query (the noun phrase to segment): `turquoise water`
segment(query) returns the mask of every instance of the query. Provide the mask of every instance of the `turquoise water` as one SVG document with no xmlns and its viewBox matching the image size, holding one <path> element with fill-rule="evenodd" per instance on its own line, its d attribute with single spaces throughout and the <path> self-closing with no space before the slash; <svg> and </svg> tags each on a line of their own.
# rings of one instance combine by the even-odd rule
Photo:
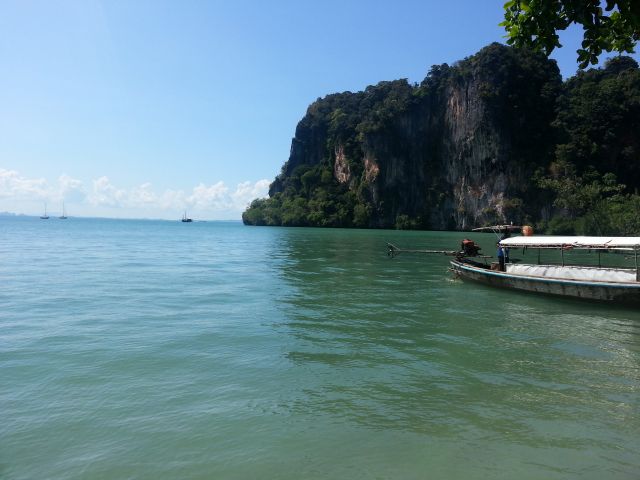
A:
<svg viewBox="0 0 640 480">
<path fill-rule="evenodd" d="M 462 233 L 268 228 L 221 222 L 197 223 L 71 219 L 0 218 L 0 479 L 264 479 L 476 479 L 635 479 L 640 477 L 640 311 L 506 292 L 450 279 L 446 257 L 386 256 L 385 242 L 439 249 L 456 248 Z M 493 237 L 474 235 L 491 253 Z"/>
</svg>

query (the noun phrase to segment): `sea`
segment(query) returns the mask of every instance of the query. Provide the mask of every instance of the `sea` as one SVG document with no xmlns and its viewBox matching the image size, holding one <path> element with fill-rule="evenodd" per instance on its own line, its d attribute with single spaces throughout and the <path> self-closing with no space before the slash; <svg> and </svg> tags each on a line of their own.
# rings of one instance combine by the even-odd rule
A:
<svg viewBox="0 0 640 480">
<path fill-rule="evenodd" d="M 488 255 L 494 254 L 495 238 L 490 234 L 377 230 L 249 227 L 237 222 L 195 222 L 67 218 L 0 217 L 0 479 L 517 479 L 640 479 L 640 311 L 632 309 L 500 290 L 452 278 L 447 255 L 403 254 L 391 259 L 387 254 L 387 241 L 405 248 L 455 250 L 464 236 L 477 240 Z"/>
</svg>

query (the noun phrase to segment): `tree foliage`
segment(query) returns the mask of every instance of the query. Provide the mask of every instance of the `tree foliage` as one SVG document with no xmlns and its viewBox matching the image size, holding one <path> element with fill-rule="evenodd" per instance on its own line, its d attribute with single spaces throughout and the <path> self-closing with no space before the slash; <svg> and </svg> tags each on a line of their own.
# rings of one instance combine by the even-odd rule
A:
<svg viewBox="0 0 640 480">
<path fill-rule="evenodd" d="M 629 56 L 609 59 L 603 68 L 582 71 L 562 84 L 556 65 L 543 55 L 494 44 L 458 64 L 433 67 L 421 85 L 411 85 L 405 80 L 383 82 L 356 93 L 347 92 L 330 95 L 313 103 L 297 127 L 290 158 L 272 185 L 269 198 L 255 200 L 242 216 L 245 224 L 260 225 L 418 229 L 429 227 L 430 215 L 451 207 L 451 184 L 440 180 L 451 172 L 429 171 L 433 168 L 452 168 L 451 157 L 461 153 L 444 149 L 440 141 L 450 142 L 437 120 L 456 88 L 468 88 L 472 80 L 477 92 L 473 100 L 483 104 L 484 121 L 501 133 L 482 133 L 490 141 L 502 141 L 509 160 L 499 168 L 527 174 L 524 185 L 505 185 L 500 210 L 481 212 L 486 218 L 532 221 L 548 233 L 615 234 L 640 234 L 640 68 Z M 371 153 L 378 158 L 381 181 L 372 186 L 370 167 L 364 166 Z M 488 159 L 482 165 L 487 179 L 491 173 Z M 405 177 L 419 174 L 425 172 L 418 182 Z M 340 169 L 350 173 L 338 179 Z M 415 207 L 417 201 L 424 202 L 420 208 Z M 455 229 L 455 224 L 441 223 Z"/>
<path fill-rule="evenodd" d="M 584 29 L 583 45 L 577 51 L 580 68 L 584 68 L 590 64 L 598 64 L 598 58 L 603 51 L 609 52 L 634 53 L 634 47 L 640 38 L 640 2 L 636 0 L 574 0 L 511 0 L 504 3 L 505 19 L 500 25 L 504 27 L 508 35 L 507 44 L 519 47 L 526 47 L 549 55 L 557 47 L 561 47 L 558 32 L 564 30 L 572 24 L 581 25 Z"/>
<path fill-rule="evenodd" d="M 538 179 L 539 186 L 554 192 L 555 198 L 553 205 L 557 208 L 555 216 L 545 225 L 547 233 L 556 234 L 611 235 L 617 236 L 632 235 L 640 235 L 640 195 L 624 193 L 626 186 L 617 182 L 616 176 L 611 173 L 601 174 L 592 169 L 579 176 L 572 164 L 553 163 L 552 174 Z"/>
<path fill-rule="evenodd" d="M 619 57 L 608 60 L 604 68 L 580 72 L 566 82 L 563 93 L 558 99 L 558 112 L 556 120 L 553 125 L 558 133 L 559 140 L 556 150 L 556 160 L 562 162 L 574 165 L 579 173 L 591 168 L 604 173 L 611 172 L 631 186 L 640 186 L 640 94 L 640 71 L 636 62 L 629 57 Z"/>
<path fill-rule="evenodd" d="M 402 80 L 387 81 L 368 87 L 362 92 L 347 92 L 329 95 L 310 105 L 305 116 L 298 124 L 292 148 L 300 148 L 303 165 L 296 165 L 291 159 L 283 166 L 282 171 L 270 188 L 270 198 L 253 202 L 243 215 L 243 221 L 248 224 L 265 225 L 334 227 L 371 227 L 375 209 L 370 194 L 364 187 L 364 177 L 362 144 L 364 136 L 387 131 L 392 128 L 395 120 L 419 101 L 418 88 Z M 338 150 L 348 168 L 352 179 L 349 183 L 341 183 L 335 178 L 334 169 Z"/>
<path fill-rule="evenodd" d="M 509 142 L 508 148 L 514 163 L 525 165 L 532 173 L 552 152 L 554 144 L 549 135 L 549 125 L 555 114 L 555 103 L 561 88 L 561 79 L 556 65 L 541 54 L 516 50 L 496 43 L 483 48 L 480 52 L 453 65 L 433 66 L 421 84 L 411 84 L 404 79 L 381 82 L 362 91 L 331 94 L 311 104 L 296 129 L 290 157 L 271 186 L 269 200 L 251 206 L 244 218 L 246 223 L 324 226 L 353 226 L 410 229 L 428 228 L 431 214 L 448 205 L 451 194 L 441 180 L 446 173 L 434 170 L 448 152 L 447 133 L 444 127 L 448 96 L 453 91 L 465 91 L 472 83 L 480 93 L 478 108 Z M 505 210 L 524 211 L 532 203 L 525 198 L 505 204 Z M 479 134 L 488 136 L 496 134 L 488 129 Z M 386 180 L 373 185 L 378 175 Z M 305 199 L 304 207 L 301 201 L 291 202 L 293 198 Z M 521 197 L 519 193 L 510 194 L 509 198 Z M 373 168 L 370 158 L 378 158 Z"/>
<path fill-rule="evenodd" d="M 544 226 L 549 233 L 568 234 L 621 235 L 640 234 L 640 196 L 636 193 L 640 187 L 640 139 L 637 133 L 640 129 L 640 73 L 637 62 L 628 57 L 619 57 L 608 60 L 604 68 L 581 72 L 567 81 L 558 102 L 558 114 L 553 124 L 558 140 L 555 152 L 546 171 L 536 177 L 536 185 L 552 194 L 554 211 L 554 217 Z"/>
<path fill-rule="evenodd" d="M 244 224 L 274 226 L 306 226 L 329 227 L 368 227 L 371 206 L 359 199 L 356 193 L 335 181 L 330 166 L 325 164 L 313 166 L 304 165 L 297 168 L 283 180 L 283 191 L 276 193 L 267 199 L 256 199 L 242 215 Z"/>
</svg>

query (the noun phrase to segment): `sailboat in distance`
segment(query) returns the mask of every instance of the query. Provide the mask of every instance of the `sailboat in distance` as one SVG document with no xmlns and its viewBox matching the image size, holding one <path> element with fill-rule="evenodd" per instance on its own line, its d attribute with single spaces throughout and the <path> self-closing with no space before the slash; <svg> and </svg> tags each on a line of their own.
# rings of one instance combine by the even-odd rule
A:
<svg viewBox="0 0 640 480">
<path fill-rule="evenodd" d="M 183 222 L 192 222 L 192 219 L 187 217 L 186 211 L 185 211 L 183 216 L 181 220 Z"/>
<path fill-rule="evenodd" d="M 63 200 L 62 205 L 62 215 L 58 218 L 61 219 L 67 219 L 65 205 Z"/>
<path fill-rule="evenodd" d="M 40 216 L 40 219 L 47 219 L 51 218 L 47 215 L 47 206 L 45 201 L 44 212 L 44 214 Z"/>
</svg>

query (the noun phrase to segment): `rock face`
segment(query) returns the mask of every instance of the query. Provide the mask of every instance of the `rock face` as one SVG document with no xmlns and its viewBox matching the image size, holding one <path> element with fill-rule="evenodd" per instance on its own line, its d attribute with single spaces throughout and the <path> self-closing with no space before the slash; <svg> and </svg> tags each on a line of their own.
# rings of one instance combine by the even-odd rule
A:
<svg viewBox="0 0 640 480">
<path fill-rule="evenodd" d="M 345 211 L 362 213 L 360 223 L 370 227 L 394 227 L 402 220 L 417 228 L 444 229 L 465 229 L 492 222 L 520 222 L 532 217 L 540 218 L 544 206 L 530 180 L 536 169 L 548 164 L 555 142 L 549 127 L 555 116 L 554 107 L 561 85 L 561 78 L 555 62 L 533 53 L 519 51 L 493 43 L 475 55 L 452 66 L 435 66 L 421 84 L 411 85 L 404 80 L 381 83 L 362 92 L 334 94 L 314 102 L 298 125 L 292 142 L 290 156 L 270 188 L 270 197 L 296 194 L 296 183 L 291 181 L 299 171 L 324 167 L 332 172 L 334 181 L 348 191 L 353 202 Z"/>
</svg>

